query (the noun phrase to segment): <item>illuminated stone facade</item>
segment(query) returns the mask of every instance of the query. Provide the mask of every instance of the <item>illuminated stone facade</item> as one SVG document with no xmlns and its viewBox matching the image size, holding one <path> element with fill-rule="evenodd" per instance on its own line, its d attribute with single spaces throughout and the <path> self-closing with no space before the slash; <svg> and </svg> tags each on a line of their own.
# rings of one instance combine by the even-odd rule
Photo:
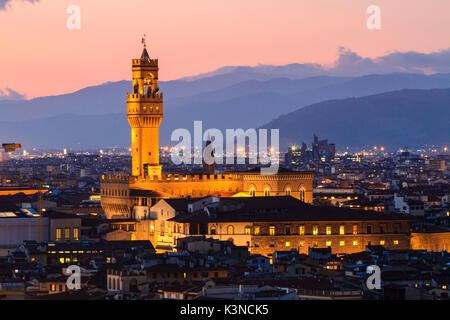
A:
<svg viewBox="0 0 450 320">
<path fill-rule="evenodd" d="M 450 232 L 441 232 L 437 233 L 411 233 L 411 249 L 420 250 L 435 251 L 439 251 L 444 250 L 448 252 L 450 249 Z"/>
<path fill-rule="evenodd" d="M 114 231 L 108 234 L 108 240 L 150 240 L 158 252 L 173 251 L 179 238 L 201 235 L 224 241 L 231 240 L 235 245 L 248 247 L 252 254 L 270 255 L 275 251 L 281 251 L 295 249 L 302 253 L 307 254 L 310 247 L 331 247 L 333 253 L 352 253 L 364 251 L 367 245 L 380 245 L 390 249 L 410 249 L 409 220 L 399 215 L 387 215 L 371 212 L 355 212 L 333 207 L 302 206 L 298 204 L 296 208 L 292 208 L 288 202 L 296 202 L 281 198 L 287 197 L 276 197 L 273 201 L 283 202 L 281 207 L 272 207 L 268 212 L 264 212 L 267 207 L 264 198 L 255 199 L 249 207 L 254 209 L 233 212 L 229 215 L 214 215 L 212 210 L 210 216 L 203 214 L 201 209 L 191 215 L 182 210 L 187 204 L 180 200 L 166 200 L 160 201 L 151 208 L 151 215 L 147 217 L 137 217 L 137 221 L 118 221 L 112 224 Z M 227 198 L 237 203 L 243 201 L 249 203 L 250 198 Z M 215 200 L 210 197 L 198 201 L 204 202 L 213 201 L 204 205 L 210 207 Z M 221 198 L 220 202 L 231 201 Z M 233 204 L 225 204 L 228 208 Z M 289 205 L 283 207 L 285 202 Z"/>
<path fill-rule="evenodd" d="M 150 58 L 145 46 L 141 58 L 132 60 L 133 92 L 127 95 L 127 115 L 131 128 L 132 176 L 102 176 L 101 181 L 101 196 L 102 206 L 108 219 L 125 218 L 133 218 L 136 210 L 146 210 L 161 198 L 200 197 L 210 195 L 231 196 L 235 195 L 260 196 L 272 196 L 289 195 L 309 203 L 313 202 L 313 180 L 314 176 L 312 172 L 291 172 L 281 171 L 274 175 L 262 175 L 258 172 L 242 172 L 222 174 L 213 174 L 209 173 L 200 175 L 181 175 L 163 174 L 159 160 L 159 126 L 163 118 L 163 96 L 158 87 L 158 60 Z M 148 195 L 140 196 L 132 196 L 140 190 L 149 191 Z"/>
</svg>

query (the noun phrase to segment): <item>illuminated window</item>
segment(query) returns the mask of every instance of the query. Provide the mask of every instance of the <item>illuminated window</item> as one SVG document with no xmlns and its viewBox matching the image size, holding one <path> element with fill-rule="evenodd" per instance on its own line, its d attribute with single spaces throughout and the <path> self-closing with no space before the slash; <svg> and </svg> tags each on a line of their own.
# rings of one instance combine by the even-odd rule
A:
<svg viewBox="0 0 450 320">
<path fill-rule="evenodd" d="M 394 245 L 398 245 L 399 243 L 399 241 L 398 240 L 394 240 L 393 243 Z"/>
<path fill-rule="evenodd" d="M 344 225 L 340 225 L 339 230 L 340 230 L 340 234 L 342 235 L 345 234 L 345 226 Z"/>
<path fill-rule="evenodd" d="M 275 235 L 275 226 L 270 226 L 269 229 L 269 235 L 273 235 L 271 236 Z"/>
<path fill-rule="evenodd" d="M 305 245 L 305 244 L 302 240 L 300 243 L 300 247 L 304 247 Z"/>
<path fill-rule="evenodd" d="M 313 247 L 318 247 L 318 242 L 314 242 L 313 245 Z"/>
<path fill-rule="evenodd" d="M 290 245 L 290 242 L 286 242 L 285 245 L 286 247 L 290 247 L 291 243 Z"/>
<path fill-rule="evenodd" d="M 305 201 L 305 191 L 302 187 L 299 191 L 300 195 L 299 193 L 300 199 L 301 201 Z"/>
<path fill-rule="evenodd" d="M 234 233 L 234 227 L 230 225 L 230 226 L 227 227 L 227 234 L 229 235 L 233 235 Z"/>
<path fill-rule="evenodd" d="M 340 246 L 345 246 L 345 241 L 340 241 Z"/>
<path fill-rule="evenodd" d="M 168 228 L 168 236 L 171 237 L 172 235 L 172 228 L 170 225 Z"/>
<path fill-rule="evenodd" d="M 299 227 L 299 235 L 304 235 L 305 233 L 305 227 L 306 226 L 302 225 L 300 226 Z"/>
<path fill-rule="evenodd" d="M 57 228 L 56 231 L 56 241 L 58 241 L 62 240 L 62 228 Z"/>
<path fill-rule="evenodd" d="M 385 243 L 385 241 L 384 240 L 380 240 L 380 245 L 384 245 Z"/>
<path fill-rule="evenodd" d="M 64 262 L 64 258 L 59 258 L 59 261 L 62 265 Z"/>
<path fill-rule="evenodd" d="M 244 231 L 245 235 L 250 235 L 251 233 L 251 228 L 249 227 L 245 227 Z"/>
<path fill-rule="evenodd" d="M 251 188 L 250 191 L 250 195 L 254 197 L 256 194 L 256 190 L 253 188 Z"/>
<path fill-rule="evenodd" d="M 353 227 L 353 233 L 354 235 L 358 234 L 358 225 L 354 224 Z"/>
<path fill-rule="evenodd" d="M 269 195 L 270 197 L 270 190 L 269 189 L 265 189 L 264 192 L 264 196 L 268 197 Z"/>
<path fill-rule="evenodd" d="M 353 241 L 353 245 L 356 246 L 358 246 L 358 241 Z"/>
<path fill-rule="evenodd" d="M 290 189 L 286 189 L 285 191 L 285 195 L 288 196 L 292 195 L 291 194 L 291 190 Z"/>
<path fill-rule="evenodd" d="M 260 235 L 260 228 L 261 227 L 258 226 L 254 227 L 254 235 Z"/>
<path fill-rule="evenodd" d="M 331 226 L 326 226 L 326 233 L 327 235 L 331 235 Z"/>
<path fill-rule="evenodd" d="M 79 240 L 79 228 L 74 228 L 73 231 L 73 236 L 74 240 L 77 240 L 75 241 Z"/>
<path fill-rule="evenodd" d="M 326 245 L 327 247 L 331 247 L 332 242 L 330 241 L 326 241 Z"/>
<path fill-rule="evenodd" d="M 319 226 L 315 225 L 313 227 L 313 235 L 318 235 L 318 227 Z"/>
<path fill-rule="evenodd" d="M 70 228 L 65 228 L 64 231 L 64 236 L 65 240 L 70 240 Z"/>
</svg>

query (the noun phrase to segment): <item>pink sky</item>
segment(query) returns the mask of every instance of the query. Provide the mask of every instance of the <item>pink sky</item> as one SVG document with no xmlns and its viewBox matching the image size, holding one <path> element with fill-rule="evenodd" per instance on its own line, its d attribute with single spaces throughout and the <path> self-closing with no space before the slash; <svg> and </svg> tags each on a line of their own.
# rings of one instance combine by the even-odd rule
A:
<svg viewBox="0 0 450 320">
<path fill-rule="evenodd" d="M 417 51 L 427 53 L 448 48 L 450 0 L 240 0 L 129 0 L 125 1 L 107 0 L 43 0 L 35 4 L 13 0 L 9 9 L 0 12 L 0 90 L 8 87 L 32 97 L 72 92 L 86 86 L 131 78 L 130 59 L 137 57 L 141 54 L 141 37 L 145 32 L 148 37 L 150 55 L 160 59 L 160 80 L 169 80 L 209 71 L 228 65 L 284 64 L 298 62 L 311 62 L 330 64 L 336 59 L 338 47 L 343 46 L 352 50 L 365 57 L 377 57 L 393 51 Z M 367 7 L 373 4 L 381 7 L 382 29 L 375 31 L 366 29 Z M 81 7 L 81 30 L 70 30 L 66 29 L 67 7 L 73 4 Z"/>
</svg>

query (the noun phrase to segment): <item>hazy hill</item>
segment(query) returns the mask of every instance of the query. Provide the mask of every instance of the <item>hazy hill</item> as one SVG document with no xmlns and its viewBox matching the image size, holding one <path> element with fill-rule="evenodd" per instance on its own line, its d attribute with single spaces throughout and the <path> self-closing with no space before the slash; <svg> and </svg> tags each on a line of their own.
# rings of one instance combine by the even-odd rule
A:
<svg viewBox="0 0 450 320">
<path fill-rule="evenodd" d="M 406 145 L 415 146 L 429 144 L 445 145 L 450 142 L 450 89 L 414 90 L 408 89 L 357 98 L 326 101 L 308 106 L 280 117 L 263 126 L 267 128 L 280 128 L 281 141 L 284 146 L 298 143 L 302 141 L 310 141 L 313 132 L 322 137 L 327 137 L 339 146 L 383 145 L 389 148 L 395 148 Z"/>
<path fill-rule="evenodd" d="M 282 147 L 310 140 L 313 133 L 328 138 L 340 147 L 347 146 L 380 145 L 395 148 L 407 145 L 411 146 L 429 144 L 448 144 L 450 140 L 450 89 L 414 90 L 410 89 L 362 97 L 325 101 L 302 108 L 271 121 L 262 127 L 280 129 Z M 123 114 L 81 116 L 77 115 L 62 115 L 44 119 L 11 123 L 0 122 L 0 136 L 9 141 L 20 141 L 26 146 L 65 147 L 85 147 L 128 146 L 130 139 L 130 132 L 128 122 Z M 167 130 L 167 123 L 171 122 L 169 117 L 161 126 Z M 231 114 L 225 121 L 234 122 Z"/>
</svg>

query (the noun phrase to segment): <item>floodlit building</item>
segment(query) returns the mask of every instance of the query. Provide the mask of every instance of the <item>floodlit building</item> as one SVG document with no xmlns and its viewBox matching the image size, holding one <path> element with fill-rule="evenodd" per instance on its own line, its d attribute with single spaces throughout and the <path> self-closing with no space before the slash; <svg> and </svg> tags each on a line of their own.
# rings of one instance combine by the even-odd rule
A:
<svg viewBox="0 0 450 320">
<path fill-rule="evenodd" d="M 101 177 L 101 190 L 102 206 L 108 219 L 123 218 L 132 218 L 134 206 L 151 207 L 161 198 L 204 197 L 209 195 L 224 196 L 242 195 L 251 196 L 274 196 L 289 195 L 308 203 L 312 203 L 313 197 L 313 182 L 314 174 L 310 172 L 298 172 L 286 170 L 280 170 L 276 175 L 261 175 L 259 170 L 221 174 L 214 174 L 214 166 L 208 166 L 203 174 L 163 174 L 159 159 L 159 127 L 163 118 L 163 93 L 159 91 L 158 82 L 158 59 L 151 59 L 145 45 L 141 57 L 132 61 L 132 72 L 133 82 L 132 93 L 127 94 L 127 115 L 131 128 L 132 172 L 131 176 L 123 175 L 110 176 L 106 175 Z"/>
</svg>

